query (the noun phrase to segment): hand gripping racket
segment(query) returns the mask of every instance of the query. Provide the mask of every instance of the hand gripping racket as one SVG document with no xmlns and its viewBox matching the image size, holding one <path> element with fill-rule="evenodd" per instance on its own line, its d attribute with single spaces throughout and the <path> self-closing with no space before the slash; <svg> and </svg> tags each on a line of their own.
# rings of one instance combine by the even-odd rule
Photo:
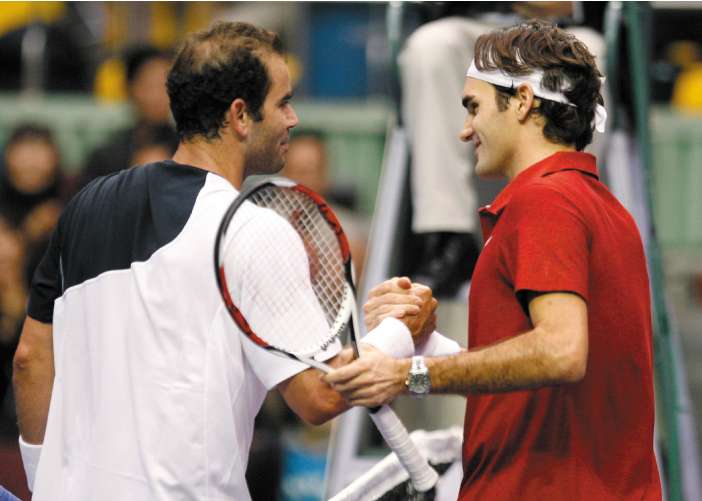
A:
<svg viewBox="0 0 702 501">
<path fill-rule="evenodd" d="M 352 264 L 348 242 L 337 217 L 321 197 L 307 188 L 285 178 L 268 178 L 250 185 L 239 194 L 224 214 L 216 236 L 214 258 L 216 278 L 220 293 L 232 318 L 243 333 L 259 346 L 280 356 L 300 361 L 327 373 L 332 368 L 312 357 L 337 339 L 348 324 L 354 355 L 358 357 L 357 337 L 358 327 Z M 368 410 L 381 434 L 408 472 L 417 493 L 431 492 L 439 477 L 413 444 L 404 425 L 388 406 Z"/>
</svg>

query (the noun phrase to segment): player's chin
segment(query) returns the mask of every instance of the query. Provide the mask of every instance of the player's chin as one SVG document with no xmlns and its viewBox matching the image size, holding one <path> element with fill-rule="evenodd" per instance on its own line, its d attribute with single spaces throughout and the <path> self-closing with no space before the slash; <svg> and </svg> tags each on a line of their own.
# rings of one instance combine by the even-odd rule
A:
<svg viewBox="0 0 702 501">
<path fill-rule="evenodd" d="M 280 159 L 275 165 L 275 169 L 276 169 L 274 173 L 277 173 L 281 171 L 285 166 L 287 162 L 287 158 L 284 156 L 280 158 Z"/>
<path fill-rule="evenodd" d="M 481 159 L 478 159 L 475 165 L 475 172 L 477 176 L 482 177 L 488 176 L 490 174 L 489 169 L 485 166 L 484 162 L 481 162 Z"/>
<path fill-rule="evenodd" d="M 285 167 L 287 159 L 285 155 L 280 155 L 272 158 L 267 162 L 265 175 L 272 175 L 277 174 Z"/>
<path fill-rule="evenodd" d="M 482 178 L 491 179 L 499 178 L 500 176 L 498 169 L 494 165 L 490 165 L 488 162 L 479 160 L 476 163 L 475 168 L 475 172 L 477 176 Z"/>
</svg>

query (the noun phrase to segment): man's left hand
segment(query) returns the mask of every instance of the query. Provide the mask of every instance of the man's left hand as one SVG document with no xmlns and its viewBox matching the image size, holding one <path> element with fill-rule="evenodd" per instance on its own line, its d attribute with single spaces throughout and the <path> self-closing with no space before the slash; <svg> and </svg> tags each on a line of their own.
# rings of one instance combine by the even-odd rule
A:
<svg viewBox="0 0 702 501">
<path fill-rule="evenodd" d="M 389 403 L 406 390 L 405 382 L 410 366 L 410 359 L 397 360 L 366 344 L 360 343 L 361 354 L 360 358 L 325 375 L 324 380 L 331 385 L 333 389 L 339 392 L 349 404 L 368 407 L 377 407 Z"/>
</svg>

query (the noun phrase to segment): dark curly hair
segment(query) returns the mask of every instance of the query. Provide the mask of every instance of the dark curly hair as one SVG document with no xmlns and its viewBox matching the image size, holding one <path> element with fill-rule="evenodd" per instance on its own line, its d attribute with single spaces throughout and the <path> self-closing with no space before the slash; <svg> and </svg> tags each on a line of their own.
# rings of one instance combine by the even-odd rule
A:
<svg viewBox="0 0 702 501">
<path fill-rule="evenodd" d="M 601 74 L 596 65 L 595 59 L 586 46 L 571 34 L 551 24 L 538 20 L 533 20 L 482 35 L 476 40 L 475 55 L 475 65 L 480 70 L 499 70 L 514 76 L 525 75 L 536 69 L 544 70 L 543 87 L 552 91 L 562 92 L 574 106 L 543 99 L 537 109 L 532 110 L 545 118 L 544 136 L 557 143 L 575 146 L 578 151 L 584 149 L 592 140 L 596 105 L 604 102 L 601 93 Z M 517 90 L 495 85 L 497 90 L 496 97 L 498 108 L 503 111 L 507 108 L 507 103 Z"/>
<path fill-rule="evenodd" d="M 226 125 L 225 114 L 232 102 L 238 98 L 242 98 L 255 121 L 262 120 L 261 108 L 270 87 L 270 79 L 262 57 L 271 53 L 283 54 L 280 38 L 274 33 L 247 23 L 218 22 L 209 29 L 189 35 L 178 52 L 167 79 L 167 89 L 179 139 L 189 140 L 197 136 L 213 139 L 219 137 L 219 130 Z"/>
</svg>

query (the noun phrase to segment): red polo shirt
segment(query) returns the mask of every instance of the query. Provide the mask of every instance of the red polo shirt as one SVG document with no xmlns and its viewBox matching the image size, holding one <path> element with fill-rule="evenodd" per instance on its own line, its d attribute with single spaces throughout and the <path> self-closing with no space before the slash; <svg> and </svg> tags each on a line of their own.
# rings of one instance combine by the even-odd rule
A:
<svg viewBox="0 0 702 501">
<path fill-rule="evenodd" d="M 599 180 L 594 157 L 585 153 L 559 152 L 529 167 L 510 182 L 491 205 L 480 210 L 485 245 L 473 274 L 469 305 L 470 349 L 486 346 L 533 329 L 524 300 L 525 291 L 553 292 L 565 291 L 577 294 L 587 302 L 589 347 L 586 376 L 579 382 L 526 391 L 468 396 L 463 450 L 464 474 L 459 500 L 660 500 L 661 490 L 653 446 L 654 408 L 651 319 L 648 276 L 642 243 L 633 218 Z"/>
</svg>

